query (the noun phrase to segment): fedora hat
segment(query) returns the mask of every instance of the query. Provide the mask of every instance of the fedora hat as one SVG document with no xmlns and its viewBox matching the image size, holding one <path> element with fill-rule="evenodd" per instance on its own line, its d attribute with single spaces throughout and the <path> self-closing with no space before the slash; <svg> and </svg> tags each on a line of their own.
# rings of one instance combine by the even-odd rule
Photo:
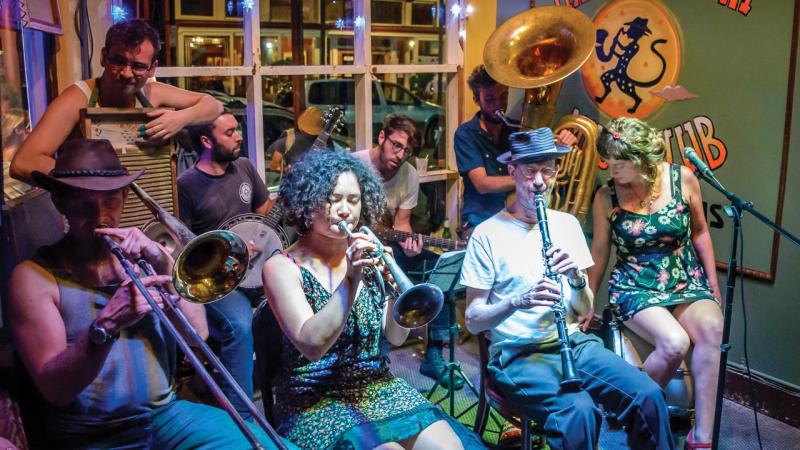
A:
<svg viewBox="0 0 800 450">
<path fill-rule="evenodd" d="M 323 113 L 319 108 L 313 107 L 308 107 L 299 117 L 297 122 L 299 131 L 312 136 L 319 135 L 322 130 L 323 124 Z"/>
<path fill-rule="evenodd" d="M 131 173 L 122 165 L 110 141 L 103 139 L 74 139 L 64 143 L 58 150 L 55 163 L 55 167 L 48 175 L 38 171 L 33 171 L 32 176 L 37 185 L 49 191 L 65 189 L 81 189 L 93 191 L 110 191 L 127 187 L 144 173 L 144 169 Z"/>
<path fill-rule="evenodd" d="M 570 152 L 571 148 L 566 146 L 560 145 L 555 143 L 555 139 L 551 129 L 546 127 L 527 131 L 523 131 L 512 133 L 509 137 L 509 143 L 510 151 L 503 153 L 497 157 L 497 161 L 503 164 L 511 164 L 537 162 L 556 158 L 564 155 Z"/>
</svg>

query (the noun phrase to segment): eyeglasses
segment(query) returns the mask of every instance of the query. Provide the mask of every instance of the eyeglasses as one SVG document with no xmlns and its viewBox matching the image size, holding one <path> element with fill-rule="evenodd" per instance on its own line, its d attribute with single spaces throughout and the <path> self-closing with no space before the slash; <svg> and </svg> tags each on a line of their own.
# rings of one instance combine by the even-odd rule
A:
<svg viewBox="0 0 800 450">
<path fill-rule="evenodd" d="M 391 143 L 393 151 L 396 153 L 402 153 L 407 154 L 411 152 L 411 148 L 407 146 L 405 146 L 398 142 L 387 136 L 386 135 L 386 139 Z"/>
<path fill-rule="evenodd" d="M 137 62 L 129 62 L 122 56 L 117 54 L 113 54 L 107 57 L 112 69 L 119 72 L 123 71 L 125 67 L 130 66 L 131 70 L 134 75 L 139 76 L 144 75 L 152 66 L 152 64 L 149 65 Z"/>
<path fill-rule="evenodd" d="M 530 180 L 535 178 L 537 173 L 540 173 L 543 179 L 551 179 L 556 175 L 557 171 L 555 168 L 549 167 L 545 167 L 540 169 L 530 166 L 521 165 L 516 167 L 516 170 L 520 171 L 524 178 Z"/>
</svg>

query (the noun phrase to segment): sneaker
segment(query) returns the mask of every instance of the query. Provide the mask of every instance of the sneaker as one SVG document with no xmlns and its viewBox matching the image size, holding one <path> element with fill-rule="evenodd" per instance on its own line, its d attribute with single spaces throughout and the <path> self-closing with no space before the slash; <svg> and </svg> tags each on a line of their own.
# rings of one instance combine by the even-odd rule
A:
<svg viewBox="0 0 800 450">
<path fill-rule="evenodd" d="M 430 346 L 426 351 L 426 355 L 422 358 L 420 366 L 420 373 L 435 380 L 439 379 L 446 367 L 446 363 L 442 356 L 442 348 L 437 346 Z M 464 381 L 458 374 L 454 374 L 454 389 L 457 390 L 463 388 Z M 442 378 L 440 385 L 446 389 L 449 387 L 449 374 Z"/>
</svg>

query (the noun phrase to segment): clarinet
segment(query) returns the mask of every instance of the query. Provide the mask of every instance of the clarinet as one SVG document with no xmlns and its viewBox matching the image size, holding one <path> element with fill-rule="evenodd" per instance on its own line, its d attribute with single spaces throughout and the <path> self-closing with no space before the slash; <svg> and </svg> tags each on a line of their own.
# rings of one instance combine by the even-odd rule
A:
<svg viewBox="0 0 800 450">
<path fill-rule="evenodd" d="M 577 389 L 581 382 L 576 370 L 572 351 L 569 340 L 566 323 L 566 310 L 563 293 L 561 291 L 559 301 L 551 307 L 555 315 L 555 323 L 557 328 L 562 366 L 563 380 L 560 385 L 566 388 Z M 546 209 L 546 201 L 542 193 L 536 192 L 534 197 L 537 219 L 542 239 L 542 255 L 544 260 L 545 272 L 545 276 L 550 279 L 559 282 L 559 275 L 552 270 L 548 260 L 547 253 L 552 246 L 549 231 Z"/>
</svg>

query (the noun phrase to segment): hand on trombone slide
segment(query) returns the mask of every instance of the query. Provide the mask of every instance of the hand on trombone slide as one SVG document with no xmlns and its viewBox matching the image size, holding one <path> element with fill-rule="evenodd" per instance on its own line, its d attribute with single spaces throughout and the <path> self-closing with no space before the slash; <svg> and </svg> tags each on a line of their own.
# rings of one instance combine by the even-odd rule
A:
<svg viewBox="0 0 800 450">
<path fill-rule="evenodd" d="M 118 334 L 122 329 L 132 326 L 153 310 L 127 274 L 121 272 L 122 280 L 106 306 L 101 309 L 96 319 L 97 324 L 112 334 Z M 164 259 L 169 258 L 160 246 L 148 238 L 137 228 L 99 228 L 95 230 L 97 234 L 108 236 L 117 241 L 119 246 L 129 259 L 136 260 L 143 258 L 154 265 L 162 265 L 166 267 Z M 142 283 L 147 288 L 159 307 L 163 307 L 163 299 L 155 287 L 162 286 L 174 295 L 171 275 L 141 276 Z"/>
<path fill-rule="evenodd" d="M 172 261 L 170 259 L 166 250 L 157 243 L 149 238 L 138 228 L 114 228 L 102 227 L 95 229 L 95 233 L 101 236 L 105 235 L 110 237 L 117 243 L 128 258 L 134 261 L 144 258 L 152 265 L 157 272 L 166 273 Z"/>
</svg>

